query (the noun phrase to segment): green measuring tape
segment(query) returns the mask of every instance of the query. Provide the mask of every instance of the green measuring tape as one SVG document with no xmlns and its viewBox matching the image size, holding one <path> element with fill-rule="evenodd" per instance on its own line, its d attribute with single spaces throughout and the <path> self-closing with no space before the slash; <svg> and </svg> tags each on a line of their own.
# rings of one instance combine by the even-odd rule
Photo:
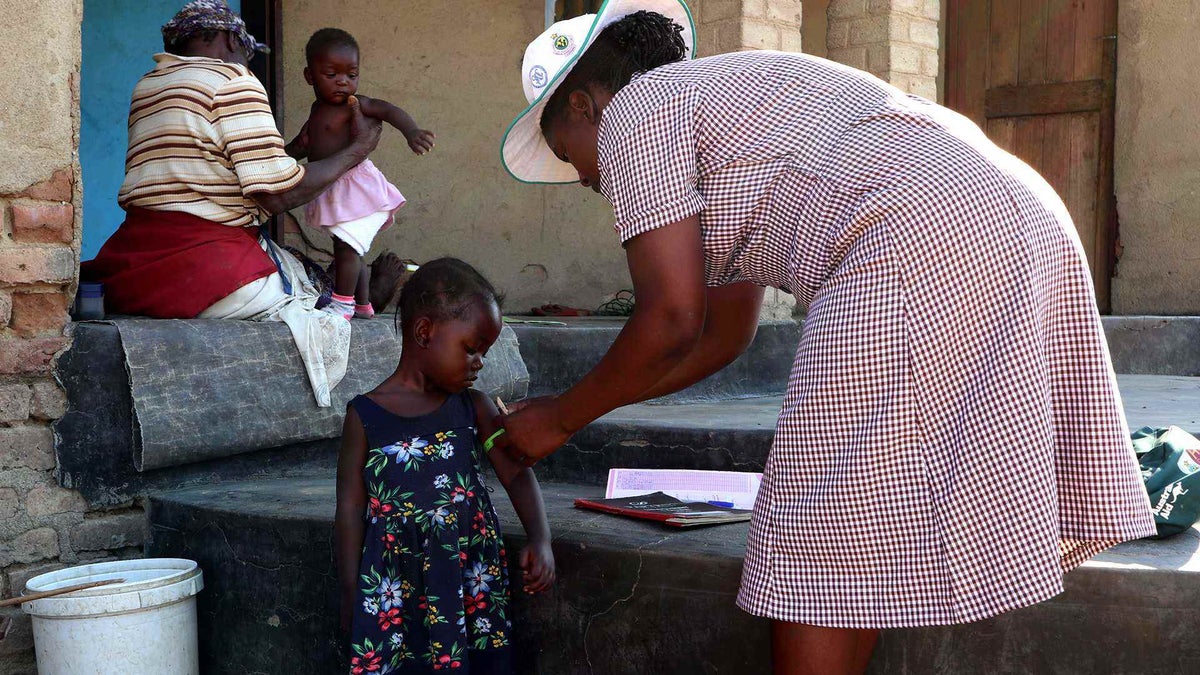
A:
<svg viewBox="0 0 1200 675">
<path fill-rule="evenodd" d="M 505 429 L 501 428 L 492 433 L 483 443 L 484 451 L 490 453 L 493 448 L 497 438 L 505 433 Z"/>
</svg>

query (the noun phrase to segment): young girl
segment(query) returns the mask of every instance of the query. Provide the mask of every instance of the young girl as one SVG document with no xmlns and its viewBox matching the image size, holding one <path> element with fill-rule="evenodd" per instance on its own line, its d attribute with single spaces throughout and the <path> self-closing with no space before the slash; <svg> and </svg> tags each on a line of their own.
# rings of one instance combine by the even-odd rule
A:
<svg viewBox="0 0 1200 675">
<path fill-rule="evenodd" d="M 353 37 L 341 29 L 325 28 L 314 33 L 306 45 L 305 80 L 313 88 L 316 99 L 298 140 L 288 146 L 292 155 L 306 154 L 310 161 L 316 161 L 340 151 L 350 144 L 351 106 L 358 105 L 363 115 L 389 123 L 403 133 L 414 153 L 421 155 L 434 148 L 434 133 L 419 128 L 408 113 L 387 101 L 356 95 L 359 71 L 359 48 Z M 327 229 L 334 241 L 334 294 L 329 309 L 348 318 L 354 316 L 369 318 L 375 314 L 368 293 L 369 271 L 361 262 L 377 233 L 391 224 L 394 211 L 405 203 L 405 198 L 368 159 L 346 173 L 305 208 L 307 226 Z"/>
<path fill-rule="evenodd" d="M 480 467 L 484 456 L 492 463 L 527 533 L 529 545 L 520 553 L 523 589 L 532 594 L 547 589 L 555 578 L 549 533 L 538 484 L 531 470 L 497 452 L 485 453 L 478 441 L 495 433 L 498 412 L 488 397 L 470 388 L 502 326 L 495 289 L 477 272 L 463 261 L 445 258 L 422 265 L 402 289 L 400 303 L 403 350 L 397 370 L 374 390 L 349 402 L 337 475 L 336 532 L 343 629 L 351 631 L 351 673 L 426 673 L 432 670 L 463 668 L 473 675 L 511 673 L 508 579 L 503 541 Z"/>
</svg>

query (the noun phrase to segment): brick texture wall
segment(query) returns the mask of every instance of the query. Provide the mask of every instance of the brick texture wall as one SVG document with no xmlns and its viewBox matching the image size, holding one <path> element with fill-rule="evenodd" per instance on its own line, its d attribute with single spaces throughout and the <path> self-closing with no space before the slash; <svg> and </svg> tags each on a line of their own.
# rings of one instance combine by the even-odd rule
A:
<svg viewBox="0 0 1200 675">
<path fill-rule="evenodd" d="M 827 38 L 828 58 L 867 71 L 905 91 L 937 101 L 937 80 L 940 66 L 939 47 L 940 0 L 831 0 L 829 4 Z"/>
<path fill-rule="evenodd" d="M 697 29 L 700 56 L 750 49 L 765 49 L 800 52 L 801 48 L 802 0 L 694 0 L 689 3 Z"/>
<path fill-rule="evenodd" d="M 20 593 L 31 576 L 75 563 L 141 555 L 145 526 L 144 514 L 134 503 L 112 511 L 92 512 L 77 493 L 57 485 L 52 422 L 64 414 L 66 399 L 53 377 L 54 358 L 70 345 L 68 308 L 76 290 L 81 222 L 81 189 L 78 165 L 80 30 L 83 0 L 54 0 L 8 7 L 10 0 L 0 0 L 16 19 L 0 26 L 0 51 L 6 52 L 9 71 L 23 76 L 0 81 L 0 213 L 0 594 L 6 598 Z M 0 675 L 34 672 L 30 619 L 16 607 L 0 612 Z M 29 82 L 38 82 L 32 96 Z"/>
</svg>

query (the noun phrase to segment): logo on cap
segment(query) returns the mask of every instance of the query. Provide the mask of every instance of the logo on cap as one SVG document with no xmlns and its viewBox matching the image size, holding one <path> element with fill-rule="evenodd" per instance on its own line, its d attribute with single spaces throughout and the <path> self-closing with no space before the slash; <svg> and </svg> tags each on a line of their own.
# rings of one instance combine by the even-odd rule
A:
<svg viewBox="0 0 1200 675">
<path fill-rule="evenodd" d="M 574 48 L 574 44 L 570 36 L 554 33 L 551 37 L 553 52 L 558 55 L 565 55 L 571 53 Z"/>
<path fill-rule="evenodd" d="M 529 72 L 529 78 L 532 85 L 535 89 L 540 89 L 546 86 L 548 79 L 547 71 L 540 65 L 534 65 Z"/>
</svg>

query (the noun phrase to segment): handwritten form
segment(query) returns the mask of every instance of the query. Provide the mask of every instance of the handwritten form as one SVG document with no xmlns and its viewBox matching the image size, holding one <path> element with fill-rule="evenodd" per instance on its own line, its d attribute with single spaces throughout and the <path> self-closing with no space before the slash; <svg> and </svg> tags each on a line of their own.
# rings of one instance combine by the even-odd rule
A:
<svg viewBox="0 0 1200 675">
<path fill-rule="evenodd" d="M 615 468 L 609 470 L 606 499 L 637 496 L 659 491 L 686 502 L 696 501 L 703 502 L 715 501 L 732 503 L 735 509 L 752 509 L 762 480 L 762 473 L 669 469 L 637 469 Z"/>
</svg>

